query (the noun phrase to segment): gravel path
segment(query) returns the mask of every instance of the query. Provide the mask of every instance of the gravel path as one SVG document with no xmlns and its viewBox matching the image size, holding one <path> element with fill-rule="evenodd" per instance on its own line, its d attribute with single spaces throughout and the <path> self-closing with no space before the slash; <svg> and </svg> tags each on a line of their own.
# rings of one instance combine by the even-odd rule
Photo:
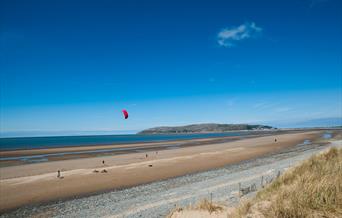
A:
<svg viewBox="0 0 342 218">
<path fill-rule="evenodd" d="M 1 215 L 1 217 L 109 217 L 164 217 L 176 206 L 186 206 L 190 204 L 194 204 L 201 199 L 205 198 L 230 204 L 235 204 L 239 201 L 238 192 L 239 182 L 243 188 L 253 184 L 259 189 L 262 175 L 265 181 L 275 177 L 279 171 L 281 172 L 316 153 L 332 145 L 342 147 L 341 140 L 332 144 L 328 145 L 311 144 L 307 142 L 274 154 L 267 155 L 259 158 L 242 162 L 222 168 L 175 178 L 156 182 L 149 184 L 87 197 L 44 205 L 24 207 L 10 213 Z"/>
</svg>

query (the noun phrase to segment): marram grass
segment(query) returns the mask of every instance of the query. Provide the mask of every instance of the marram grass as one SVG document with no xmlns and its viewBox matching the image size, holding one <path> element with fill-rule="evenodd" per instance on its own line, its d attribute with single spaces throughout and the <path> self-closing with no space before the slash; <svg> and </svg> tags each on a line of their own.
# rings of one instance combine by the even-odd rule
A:
<svg viewBox="0 0 342 218">
<path fill-rule="evenodd" d="M 195 206 L 190 206 L 187 208 L 176 208 L 167 216 L 170 217 L 176 212 L 180 212 L 184 210 L 201 210 L 207 211 L 211 214 L 219 211 L 227 214 L 227 217 L 240 218 L 240 217 L 261 218 L 261 217 L 270 218 L 278 217 L 283 218 L 308 217 L 312 218 L 321 217 L 333 218 L 342 217 L 342 149 L 332 148 L 326 152 L 313 156 L 298 166 L 288 170 L 265 188 L 259 191 L 255 197 L 240 204 L 236 209 L 232 210 L 210 202 L 207 200 L 203 200 Z"/>
<path fill-rule="evenodd" d="M 313 156 L 298 166 L 289 170 L 264 189 L 258 192 L 255 198 L 239 206 L 234 216 L 239 217 L 253 216 L 256 212 L 263 217 L 342 217 L 342 149 L 331 148 L 330 150 L 324 153 Z"/>
</svg>

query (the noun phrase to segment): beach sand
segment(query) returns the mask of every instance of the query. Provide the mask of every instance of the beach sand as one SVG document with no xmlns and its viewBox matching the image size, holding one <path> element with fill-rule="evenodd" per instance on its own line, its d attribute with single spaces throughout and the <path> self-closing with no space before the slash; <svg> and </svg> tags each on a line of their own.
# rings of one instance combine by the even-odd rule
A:
<svg viewBox="0 0 342 218">
<path fill-rule="evenodd" d="M 111 156 L 84 158 L 80 159 L 66 160 L 7 167 L 0 168 L 0 212 L 19 207 L 28 204 L 41 203 L 55 200 L 87 195 L 94 193 L 127 187 L 205 170 L 221 167 L 225 165 L 253 158 L 288 147 L 301 143 L 306 139 L 313 140 L 321 136 L 323 131 L 309 131 L 311 132 L 292 133 L 244 139 L 229 142 L 208 144 L 199 146 L 186 147 L 177 149 L 158 151 L 157 155 L 155 151 L 149 151 L 147 159 L 144 153 L 135 153 Z M 62 179 L 57 178 L 57 170 L 61 170 Z M 106 169 L 107 173 L 101 173 L 102 169 Z M 103 159 L 106 165 L 101 164 Z M 277 142 L 273 141 L 277 137 Z M 94 172 L 95 169 L 100 172 Z"/>
<path fill-rule="evenodd" d="M 149 148 L 153 149 L 162 148 L 165 144 L 170 145 L 176 145 L 180 144 L 185 145 L 201 144 L 223 142 L 229 140 L 236 140 L 241 138 L 238 136 L 229 136 L 225 137 L 211 138 L 206 138 L 187 140 L 179 140 L 159 142 L 143 143 L 131 143 L 125 144 L 105 145 L 83 146 L 76 146 L 62 147 L 52 148 L 32 149 L 8 150 L 0 151 L 0 157 L 14 157 L 19 156 L 38 155 L 51 154 L 55 153 L 78 152 L 93 151 L 106 149 L 125 148 L 131 148 L 133 147 L 138 149 Z M 250 136 L 244 136 L 247 137 L 255 137 L 255 134 Z"/>
</svg>

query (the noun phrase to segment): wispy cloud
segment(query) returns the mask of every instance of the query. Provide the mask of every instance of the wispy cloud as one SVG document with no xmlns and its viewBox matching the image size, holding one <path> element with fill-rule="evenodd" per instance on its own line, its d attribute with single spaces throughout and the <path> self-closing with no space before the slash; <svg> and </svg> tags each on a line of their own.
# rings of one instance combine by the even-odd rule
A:
<svg viewBox="0 0 342 218">
<path fill-rule="evenodd" d="M 272 103 L 268 102 L 258 102 L 251 106 L 255 109 L 258 110 L 264 110 L 273 111 L 277 113 L 279 113 L 291 111 L 293 110 L 293 108 L 285 106 L 282 106 L 280 103 L 276 102 Z"/>
<path fill-rule="evenodd" d="M 268 109 L 273 107 L 277 105 L 277 103 L 260 102 L 259 102 L 251 106 L 254 108 L 257 109 Z"/>
<path fill-rule="evenodd" d="M 246 40 L 246 39 L 255 37 L 262 32 L 262 28 L 259 27 L 253 22 L 249 23 L 245 23 L 237 27 L 225 28 L 220 31 L 217 36 L 217 41 L 220 46 L 226 47 L 230 47 L 234 46 L 237 41 Z"/>
<path fill-rule="evenodd" d="M 286 112 L 292 110 L 292 108 L 288 107 L 278 107 L 280 108 L 276 108 L 275 111 L 281 113 L 282 112 Z"/>
</svg>

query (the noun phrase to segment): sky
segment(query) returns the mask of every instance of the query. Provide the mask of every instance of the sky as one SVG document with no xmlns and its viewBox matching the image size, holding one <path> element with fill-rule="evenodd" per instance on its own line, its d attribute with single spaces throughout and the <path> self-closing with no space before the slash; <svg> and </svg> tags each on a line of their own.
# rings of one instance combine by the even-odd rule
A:
<svg viewBox="0 0 342 218">
<path fill-rule="evenodd" d="M 255 1 L 251 0 L 201 1 L 147 1 L 118 0 L 114 1 L 34 1 L 0 0 L 0 73 L 1 89 L 0 126 L 2 135 L 12 133 L 32 135 L 38 133 L 74 134 L 82 132 L 132 133 L 150 127 L 168 125 L 178 125 L 207 122 L 230 123 L 258 123 L 278 126 L 313 119 L 333 117 L 342 117 L 342 0 L 303 0 Z M 125 121 L 120 111 L 125 108 L 131 116 Z"/>
</svg>

